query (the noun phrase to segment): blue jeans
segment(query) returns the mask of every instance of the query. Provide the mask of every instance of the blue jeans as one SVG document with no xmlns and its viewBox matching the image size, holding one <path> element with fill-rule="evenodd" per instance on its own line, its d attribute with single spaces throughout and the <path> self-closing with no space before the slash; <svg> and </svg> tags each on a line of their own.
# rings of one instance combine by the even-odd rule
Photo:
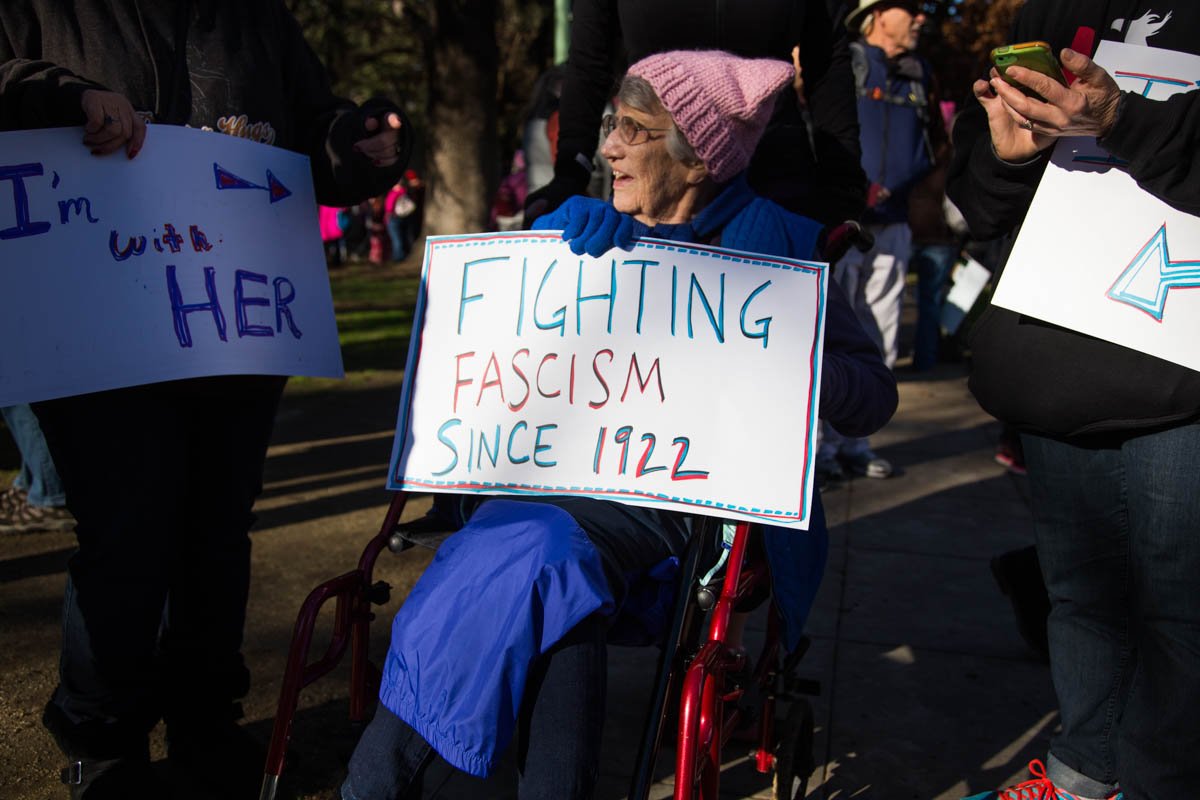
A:
<svg viewBox="0 0 1200 800">
<path fill-rule="evenodd" d="M 959 253 L 959 247 L 949 244 L 926 244 L 915 247 L 911 259 L 918 276 L 917 303 L 918 314 L 915 332 L 913 366 L 915 370 L 926 370 L 935 366 L 938 359 L 938 348 L 940 337 L 940 321 L 946 286 L 952 269 Z"/>
<path fill-rule="evenodd" d="M 396 261 L 402 261 L 407 255 L 409 244 L 406 232 L 407 222 L 406 218 L 397 217 L 389 214 L 387 221 L 387 230 L 391 243 L 391 260 Z"/>
<path fill-rule="evenodd" d="M 1200 471 L 1195 466 L 1200 447 L 1200 424 L 1192 424 L 1086 448 L 1027 434 L 1023 440 L 1032 493 L 1038 553 L 1051 602 L 1048 626 L 1052 675 L 1060 707 L 1062 730 L 1051 743 L 1050 776 L 1060 788 L 1087 796 L 1103 796 L 1118 784 L 1128 800 L 1157 800 L 1198 796 L 1200 783 L 1200 607 Z"/>
<path fill-rule="evenodd" d="M 65 505 L 65 491 L 56 469 L 37 418 L 28 404 L 0 408 L 3 417 L 14 439 L 22 459 L 21 469 L 13 484 L 28 493 L 28 504 L 35 506 L 61 507 Z"/>
<path fill-rule="evenodd" d="M 518 796 L 522 800 L 585 800 L 591 797 L 599 770 L 599 755 L 606 700 L 606 623 L 595 615 L 583 621 L 541 657 L 531 672 L 520 714 L 516 754 L 519 775 Z M 421 778 L 433 755 L 432 747 L 405 722 L 381 704 L 351 756 L 348 776 L 341 789 L 342 800 L 404 800 L 421 797 Z"/>
</svg>

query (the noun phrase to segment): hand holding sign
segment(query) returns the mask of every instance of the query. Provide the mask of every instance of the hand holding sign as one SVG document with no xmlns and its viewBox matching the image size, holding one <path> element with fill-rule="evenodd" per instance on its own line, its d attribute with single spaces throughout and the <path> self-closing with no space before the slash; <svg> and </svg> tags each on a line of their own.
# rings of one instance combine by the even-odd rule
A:
<svg viewBox="0 0 1200 800">
<path fill-rule="evenodd" d="M 133 159 L 142 147 L 146 134 L 146 123 L 134 110 L 127 98 L 117 93 L 99 90 L 85 90 L 81 97 L 81 105 L 86 119 L 83 143 L 95 155 L 106 155 L 127 145 L 128 158 Z"/>
<path fill-rule="evenodd" d="M 573 196 L 553 212 L 534 220 L 532 230 L 563 230 L 563 238 L 576 256 L 586 254 L 596 258 L 614 247 L 630 250 L 633 242 L 633 218 L 620 213 L 610 204 L 596 198 Z"/>
</svg>

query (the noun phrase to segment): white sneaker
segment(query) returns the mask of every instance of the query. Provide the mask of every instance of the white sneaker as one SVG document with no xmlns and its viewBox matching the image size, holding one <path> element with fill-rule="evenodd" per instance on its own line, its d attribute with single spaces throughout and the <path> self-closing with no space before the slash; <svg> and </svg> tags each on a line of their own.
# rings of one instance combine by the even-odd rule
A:
<svg viewBox="0 0 1200 800">
<path fill-rule="evenodd" d="M 854 476 L 875 479 L 885 479 L 891 476 L 893 472 L 893 468 L 889 461 L 877 456 L 870 450 L 850 456 L 841 457 L 842 464 L 848 473 Z"/>
</svg>

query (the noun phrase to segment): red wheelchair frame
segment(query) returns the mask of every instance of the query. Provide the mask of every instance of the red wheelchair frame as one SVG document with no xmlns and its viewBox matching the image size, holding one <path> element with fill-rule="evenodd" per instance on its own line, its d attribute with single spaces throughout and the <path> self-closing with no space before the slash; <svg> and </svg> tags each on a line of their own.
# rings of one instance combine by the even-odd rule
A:
<svg viewBox="0 0 1200 800">
<path fill-rule="evenodd" d="M 737 731 L 754 730 L 754 765 L 760 773 L 775 771 L 775 800 L 803 798 L 812 763 L 812 709 L 803 697 L 793 697 L 791 712 L 780 727 L 775 724 L 776 703 L 781 694 L 815 694 L 820 690 L 814 682 L 796 680 L 791 674 L 808 643 L 782 660 L 780 616 L 772 603 L 763 648 L 751 672 L 746 651 L 726 644 L 731 616 L 747 598 L 764 593 L 769 578 L 765 561 L 750 548 L 751 525 L 737 523 L 717 596 L 710 587 L 698 588 L 701 565 L 711 556 L 721 523 L 713 518 L 699 518 L 681 568 L 671 626 L 663 645 L 643 737 L 630 784 L 629 800 L 644 800 L 648 797 L 672 699 L 678 695 L 678 735 L 675 762 L 675 800 L 717 800 L 723 748 Z M 399 522 L 409 496 L 402 492 L 395 494 L 379 531 L 364 549 L 356 569 L 322 583 L 310 592 L 299 612 L 290 647 L 265 767 L 260 800 L 275 800 L 301 690 L 328 673 L 350 652 L 350 721 L 363 724 L 375 700 L 381 673 L 368 659 L 369 628 L 374 616 L 371 606 L 387 603 L 391 592 L 386 583 L 372 581 L 375 562 L 385 548 L 398 552 L 412 546 Z M 335 601 L 331 641 L 318 661 L 307 663 L 316 620 L 326 602 Z M 744 701 L 753 694 L 760 699 L 748 710 Z"/>
</svg>

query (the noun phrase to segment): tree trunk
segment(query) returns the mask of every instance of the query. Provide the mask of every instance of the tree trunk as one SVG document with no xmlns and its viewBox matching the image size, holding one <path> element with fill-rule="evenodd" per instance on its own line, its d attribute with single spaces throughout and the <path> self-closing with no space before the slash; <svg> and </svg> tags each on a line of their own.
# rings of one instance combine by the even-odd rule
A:
<svg viewBox="0 0 1200 800">
<path fill-rule="evenodd" d="M 490 205 L 497 181 L 497 144 L 496 99 L 498 52 L 495 37 L 497 0 L 435 0 L 431 41 L 427 42 L 429 91 L 427 144 L 428 195 L 424 227 L 429 234 L 475 232 L 486 230 Z"/>
</svg>

